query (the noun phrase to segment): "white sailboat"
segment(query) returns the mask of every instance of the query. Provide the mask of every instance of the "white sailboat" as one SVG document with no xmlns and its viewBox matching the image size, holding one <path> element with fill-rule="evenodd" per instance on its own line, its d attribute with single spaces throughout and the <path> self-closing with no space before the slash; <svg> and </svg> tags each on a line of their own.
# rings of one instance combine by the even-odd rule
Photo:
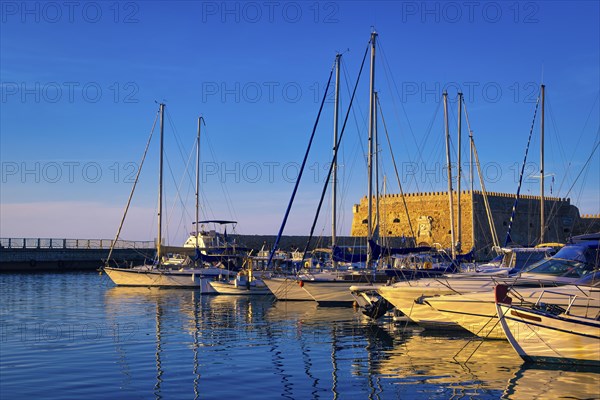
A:
<svg viewBox="0 0 600 400">
<path fill-rule="evenodd" d="M 103 270 L 117 286 L 142 286 L 199 288 L 202 293 L 216 293 L 209 281 L 235 276 L 236 272 L 226 269 L 222 263 L 216 266 L 205 267 L 202 263 L 198 265 L 187 257 L 174 257 L 164 253 L 162 242 L 163 179 L 164 116 L 165 104 L 161 103 L 159 108 L 160 126 L 160 136 L 158 206 L 158 236 L 156 244 L 156 259 L 154 263 L 137 266 L 109 266 L 112 249 L 109 255 Z M 200 132 L 202 116 L 198 120 L 197 147 L 197 171 L 196 194 L 196 218 L 198 215 L 199 201 L 198 176 Z M 200 235 L 198 231 L 198 224 L 196 224 L 196 249 L 198 249 L 198 239 Z M 129 206 L 135 187 L 135 183 L 126 208 L 125 215 Z M 118 240 L 125 216 L 124 216 L 116 236 Z"/>
<path fill-rule="evenodd" d="M 262 280 L 279 302 L 280 301 L 314 301 L 314 299 L 304 290 L 300 284 L 304 278 L 302 275 L 290 275 L 288 276 L 275 276 L 268 278 L 263 278 Z"/>
<path fill-rule="evenodd" d="M 372 193 L 373 187 L 373 156 L 376 145 L 376 129 L 377 117 L 375 83 L 375 61 L 377 32 L 372 32 L 370 42 L 371 57 L 369 105 L 368 142 L 368 159 L 367 163 L 368 175 L 368 200 L 367 237 L 367 256 L 364 270 L 337 272 L 315 275 L 301 281 L 301 286 L 316 301 L 321 305 L 351 305 L 356 301 L 349 288 L 354 285 L 369 286 L 389 281 L 389 277 L 384 271 L 370 270 L 374 258 L 373 253 L 374 233 L 377 229 L 373 227 Z M 334 129 L 334 151 L 336 151 L 339 143 L 337 136 L 337 116 L 339 73 L 339 54 L 336 63 L 338 73 L 336 77 L 336 105 Z M 332 250 L 336 247 L 335 224 L 336 178 L 334 173 L 333 180 L 332 203 L 333 211 L 332 236 Z M 376 197 L 377 205 L 379 196 L 377 192 Z M 335 250 L 332 257 L 335 263 Z M 335 162 L 333 170 L 335 173 Z M 337 159 L 334 154 L 334 161 Z M 379 218 L 376 218 L 378 224 Z"/>
</svg>

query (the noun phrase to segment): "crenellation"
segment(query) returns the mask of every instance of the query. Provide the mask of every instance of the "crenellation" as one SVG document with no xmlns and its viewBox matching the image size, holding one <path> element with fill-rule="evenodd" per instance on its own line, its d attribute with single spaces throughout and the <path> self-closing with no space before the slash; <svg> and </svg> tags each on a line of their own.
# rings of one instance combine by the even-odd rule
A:
<svg viewBox="0 0 600 400">
<path fill-rule="evenodd" d="M 446 192 L 433 191 L 418 193 L 406 193 L 404 197 L 409 213 L 408 219 L 401 195 L 397 194 L 382 197 L 386 209 L 381 217 L 380 232 L 382 236 L 397 237 L 413 237 L 410 231 L 410 224 L 413 228 L 416 244 L 431 245 L 438 242 L 446 248 L 450 248 L 450 225 L 448 197 Z M 477 189 L 473 191 L 461 191 L 461 234 L 462 250 L 468 251 L 474 246 L 478 252 L 481 258 L 488 258 L 493 243 L 483 199 L 483 193 Z M 600 230 L 600 214 L 585 214 L 580 217 L 577 207 L 571 205 L 569 199 L 554 197 L 545 197 L 546 208 L 558 210 L 553 219 L 546 222 L 547 226 L 545 241 L 565 241 L 568 237 L 579 233 L 588 232 L 592 229 Z M 514 243 L 524 245 L 533 245 L 539 243 L 540 225 L 540 196 L 530 195 L 521 195 L 518 207 L 515 213 L 511 234 Z M 503 246 L 516 195 L 510 193 L 488 192 L 487 196 L 491 209 L 497 235 Z M 361 222 L 367 218 L 366 196 L 359 205 L 355 206 L 351 235 L 356 236 L 366 236 L 366 224 Z M 455 213 L 458 208 L 457 193 L 454 192 Z M 455 225 L 455 231 L 458 237 L 458 226 Z M 407 223 L 410 217 L 411 224 Z"/>
</svg>

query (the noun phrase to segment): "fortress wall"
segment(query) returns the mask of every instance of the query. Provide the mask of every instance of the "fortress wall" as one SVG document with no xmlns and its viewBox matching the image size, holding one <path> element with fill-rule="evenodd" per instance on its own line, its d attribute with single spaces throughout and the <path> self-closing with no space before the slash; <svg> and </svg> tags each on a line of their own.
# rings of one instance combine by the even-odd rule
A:
<svg viewBox="0 0 600 400">
<path fill-rule="evenodd" d="M 446 192 L 406 193 L 403 198 L 398 194 L 380 196 L 380 236 L 397 236 L 415 237 L 417 244 L 431 245 L 438 242 L 443 248 L 450 248 L 451 242 L 449 208 L 449 199 Z M 484 258 L 490 256 L 493 242 L 483 196 L 481 192 L 463 191 L 461 195 L 461 249 L 466 252 L 475 246 L 480 257 Z M 594 231 L 592 226 L 596 223 L 596 231 L 600 230 L 600 218 L 580 218 L 578 209 L 570 203 L 569 199 L 545 197 L 546 226 L 544 242 L 564 242 L 569 236 Z M 540 231 L 540 196 L 521 195 L 513 221 L 511 235 L 513 243 L 524 245 L 534 245 L 539 243 Z M 514 194 L 487 192 L 488 198 L 500 246 L 504 244 L 514 203 Z M 360 202 L 353 207 L 353 218 L 351 234 L 355 236 L 367 236 L 367 198 L 363 197 Z M 457 193 L 453 193 L 455 216 L 455 237 L 458 241 Z M 373 213 L 376 207 L 373 199 Z M 411 219 L 407 218 L 406 208 Z"/>
</svg>

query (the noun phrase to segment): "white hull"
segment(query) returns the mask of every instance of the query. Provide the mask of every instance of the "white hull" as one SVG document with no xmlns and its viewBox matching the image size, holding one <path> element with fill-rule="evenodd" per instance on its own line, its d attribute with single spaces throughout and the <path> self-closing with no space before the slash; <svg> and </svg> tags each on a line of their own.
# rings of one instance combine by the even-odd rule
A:
<svg viewBox="0 0 600 400">
<path fill-rule="evenodd" d="M 248 286 L 243 284 L 237 285 L 232 282 L 225 282 L 213 281 L 209 283 L 218 294 L 229 295 L 268 295 L 272 294 L 268 287 L 259 280 L 254 281 Z"/>
<path fill-rule="evenodd" d="M 350 286 L 349 290 L 352 296 L 359 307 L 364 308 L 372 305 L 379 300 L 380 296 L 376 290 L 384 284 L 377 284 L 375 285 L 362 285 Z"/>
<path fill-rule="evenodd" d="M 478 336 L 490 339 L 506 339 L 503 328 L 499 323 L 494 297 L 494 291 L 447 295 L 425 299 L 426 303 L 441 313 L 448 319 L 458 324 Z M 513 287 L 513 291 L 527 302 L 534 304 L 544 291 L 543 302 L 566 308 L 569 302 L 569 295 L 577 296 L 570 310 L 570 314 L 583 317 L 595 317 L 600 311 L 600 288 L 580 287 L 571 285 L 548 289 L 540 288 L 523 288 Z M 513 302 L 518 301 L 514 297 Z"/>
<path fill-rule="evenodd" d="M 448 284 L 449 280 L 421 279 L 419 280 L 402 282 L 389 286 L 383 286 L 379 288 L 379 292 L 383 297 L 414 322 L 427 329 L 457 329 L 462 330 L 462 328 L 455 322 L 419 299 L 426 299 L 427 297 L 443 295 L 466 291 L 474 291 L 491 290 L 493 287 L 493 282 L 488 279 L 459 279 L 453 280 L 452 284 Z"/>
<path fill-rule="evenodd" d="M 585 319 L 566 315 L 553 316 L 525 308 L 507 305 L 498 303 L 497 312 L 501 316 L 500 323 L 505 332 L 507 339 L 519 355 L 524 361 L 592 365 L 600 366 L 600 321 L 589 318 Z"/>
<path fill-rule="evenodd" d="M 209 283 L 218 275 L 207 275 L 208 271 L 201 269 L 171 270 L 163 271 L 151 268 L 116 268 L 106 267 L 104 270 L 113 282 L 119 286 L 134 286 L 184 288 L 198 288 L 204 294 L 215 294 L 216 292 Z M 224 270 L 222 275 L 227 276 L 229 272 Z"/>
<path fill-rule="evenodd" d="M 277 300 L 286 301 L 313 301 L 314 299 L 300 286 L 298 281 L 294 278 L 274 277 L 275 278 L 262 279 L 265 284 L 270 290 L 276 298 Z"/>
<path fill-rule="evenodd" d="M 302 282 L 302 287 L 310 296 L 314 300 L 321 305 L 337 305 L 352 305 L 355 301 L 349 289 L 353 282 L 330 280 L 306 280 Z"/>
</svg>

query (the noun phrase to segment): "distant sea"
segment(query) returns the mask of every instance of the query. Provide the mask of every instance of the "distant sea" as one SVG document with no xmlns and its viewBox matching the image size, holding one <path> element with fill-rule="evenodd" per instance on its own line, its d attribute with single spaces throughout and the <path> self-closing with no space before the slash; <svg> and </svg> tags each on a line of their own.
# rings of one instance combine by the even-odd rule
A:
<svg viewBox="0 0 600 400">
<path fill-rule="evenodd" d="M 600 372 L 596 370 L 578 370 L 524 364 L 505 340 L 481 341 L 467 335 L 426 332 L 414 325 L 384 320 L 375 325 L 354 308 L 320 308 L 309 302 L 275 302 L 271 296 L 258 297 L 208 296 L 189 289 L 117 288 L 106 276 L 95 273 L 69 273 L 65 274 L 0 274 L 0 399 L 7 399 L 398 399 L 515 399 L 600 398 Z"/>
</svg>

